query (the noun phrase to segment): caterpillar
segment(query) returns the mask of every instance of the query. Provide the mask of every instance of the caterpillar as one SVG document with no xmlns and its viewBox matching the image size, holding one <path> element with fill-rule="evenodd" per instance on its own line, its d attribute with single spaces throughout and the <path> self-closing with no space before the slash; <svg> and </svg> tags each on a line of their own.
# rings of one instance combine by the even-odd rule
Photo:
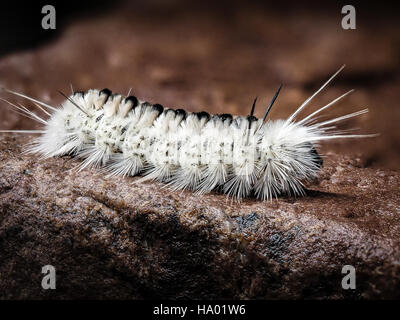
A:
<svg viewBox="0 0 400 320">
<path fill-rule="evenodd" d="M 254 116 L 257 97 L 248 116 L 234 116 L 230 114 L 211 115 L 206 112 L 188 112 L 182 109 L 175 110 L 140 100 L 132 95 L 113 94 L 109 89 L 91 89 L 86 92 L 73 92 L 69 97 L 60 92 L 65 98 L 60 109 L 20 93 L 3 88 L 6 92 L 29 100 L 49 118 L 45 119 L 21 104 L 15 104 L 2 98 L 18 112 L 44 125 L 42 130 L 4 130 L 0 132 L 11 132 L 40 134 L 25 149 L 26 153 L 38 154 L 44 158 L 72 155 L 82 160 L 77 169 L 82 170 L 87 167 L 104 167 L 110 175 L 132 176 L 141 175 L 139 181 L 156 180 L 175 190 L 189 189 L 200 194 L 218 191 L 238 200 L 252 195 L 261 200 L 269 200 L 280 195 L 299 196 L 305 194 L 305 183 L 317 178 L 323 163 L 322 157 L 317 150 L 321 141 L 343 138 L 373 137 L 375 134 L 350 134 L 336 129 L 336 123 L 366 113 L 368 108 L 318 123 L 316 116 L 349 94 L 350 90 L 299 121 L 294 120 L 317 94 L 321 92 L 344 67 L 344 65 L 314 93 L 299 106 L 291 116 L 283 120 L 267 120 L 268 115 L 281 89 L 281 85 L 270 102 L 263 117 L 259 119 Z"/>
</svg>

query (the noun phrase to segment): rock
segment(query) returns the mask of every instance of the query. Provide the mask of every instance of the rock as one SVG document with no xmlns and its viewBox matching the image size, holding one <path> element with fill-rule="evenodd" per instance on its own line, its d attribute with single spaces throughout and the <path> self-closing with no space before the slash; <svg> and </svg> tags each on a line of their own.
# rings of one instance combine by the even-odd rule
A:
<svg viewBox="0 0 400 320">
<path fill-rule="evenodd" d="M 32 96 L 55 105 L 63 99 L 58 90 L 68 93 L 71 83 L 76 90 L 108 87 L 115 92 L 127 93 L 130 87 L 138 97 L 169 107 L 183 107 L 191 111 L 205 110 L 211 113 L 248 114 L 254 97 L 259 96 L 256 115 L 260 116 L 280 83 L 285 85 L 270 115 L 272 119 L 286 118 L 336 70 L 346 62 L 347 68 L 307 109 L 307 114 L 354 87 L 356 92 L 325 113 L 329 118 L 369 107 L 370 113 L 342 124 L 339 129 L 359 128 L 362 133 L 382 133 L 376 140 L 342 141 L 321 146 L 327 156 L 320 179 L 310 186 L 306 198 L 281 198 L 268 203 L 247 199 L 241 203 L 231 202 L 222 195 L 212 194 L 200 197 L 188 192 L 174 193 L 157 183 L 137 184 L 135 179 L 107 178 L 97 169 L 74 172 L 78 160 L 67 158 L 41 160 L 21 154 L 21 146 L 31 138 L 0 135 L 0 298 L 210 298 L 399 298 L 399 173 L 388 168 L 400 169 L 399 91 L 400 79 L 398 71 L 399 20 L 390 6 L 355 2 L 357 13 L 357 30 L 342 30 L 340 5 L 311 1 L 308 5 L 283 0 L 276 4 L 257 2 L 245 5 L 237 1 L 191 2 L 178 0 L 122 2 L 90 17 L 86 15 L 63 24 L 67 12 L 57 5 L 57 33 L 46 42 L 33 46 L 30 30 L 7 27 L 4 44 L 23 43 L 26 50 L 13 52 L 4 47 L 0 62 L 0 85 Z M 26 129 L 35 127 L 32 120 L 1 110 L 0 129 Z M 54 265 L 57 272 L 57 290 L 43 290 L 41 286 L 43 265 Z M 343 265 L 356 267 L 357 290 L 343 290 L 341 286 Z M 33 106 L 2 92 L 0 97 Z M 28 18 L 36 25 L 36 15 Z M 79 13 L 85 9 L 78 3 Z"/>
<path fill-rule="evenodd" d="M 343 64 L 348 66 L 307 108 L 304 114 L 308 114 L 354 87 L 356 92 L 323 113 L 328 117 L 334 117 L 369 107 L 370 113 L 341 124 L 340 129 L 357 129 L 363 133 L 382 133 L 375 143 L 365 140 L 336 142 L 329 145 L 330 151 L 352 155 L 359 153 L 373 166 L 400 169 L 400 138 L 399 121 L 400 79 L 399 75 L 400 21 L 391 6 L 357 1 L 357 30 L 343 30 L 341 26 L 341 6 L 337 3 L 324 3 L 310 0 L 307 4 L 284 0 L 275 3 L 258 1 L 251 3 L 225 0 L 213 3 L 153 0 L 149 1 L 128 1 L 116 4 L 91 17 L 84 16 L 62 27 L 57 23 L 58 36 L 40 46 L 3 56 L 0 60 L 0 85 L 35 97 L 54 105 L 64 100 L 57 90 L 69 93 L 71 83 L 76 91 L 108 87 L 114 92 L 127 93 L 131 87 L 133 93 L 142 99 L 168 107 L 215 113 L 249 114 L 255 96 L 259 97 L 255 114 L 259 117 L 263 115 L 268 102 L 282 82 L 283 89 L 270 114 L 271 119 L 286 118 Z M 32 128 L 33 122 L 11 112 L 5 112 L 0 119 L 0 129 Z M 60 22 L 64 21 L 66 12 L 57 6 Z M 78 11 L 95 7 L 78 2 Z M 6 27 L 7 39 L 12 39 L 13 28 Z M 2 93 L 0 97 L 14 101 L 13 97 Z M 5 102 L 0 102 L 0 108 L 6 108 Z M 32 41 L 28 36 L 26 42 Z M 24 100 L 17 101 L 26 104 Z"/>
<path fill-rule="evenodd" d="M 188 298 L 193 299 L 344 298 L 348 299 L 371 298 L 399 298 L 400 272 L 400 176 L 398 172 L 365 167 L 365 163 L 360 159 L 328 154 L 319 180 L 308 186 L 307 196 L 303 198 L 280 198 L 267 203 L 248 198 L 240 203 L 229 201 L 222 195 L 216 193 L 200 196 L 187 192 L 171 192 L 161 183 L 137 183 L 137 178 L 106 177 L 99 169 L 74 170 L 79 160 L 67 157 L 42 160 L 34 156 L 21 155 L 22 147 L 31 137 L 4 136 L 0 137 L 0 299 L 71 299 L 82 298 L 89 299 Z M 343 290 L 341 286 L 343 265 L 353 265 L 356 271 L 356 290 Z M 42 290 L 42 268 L 47 264 L 56 268 L 56 290 Z"/>
</svg>

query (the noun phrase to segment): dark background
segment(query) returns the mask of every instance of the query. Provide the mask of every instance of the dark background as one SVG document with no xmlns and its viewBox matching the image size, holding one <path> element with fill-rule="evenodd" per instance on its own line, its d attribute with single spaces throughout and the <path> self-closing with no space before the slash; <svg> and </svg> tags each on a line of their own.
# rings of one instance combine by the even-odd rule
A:
<svg viewBox="0 0 400 320">
<path fill-rule="evenodd" d="M 362 158 L 367 166 L 400 169 L 399 99 L 400 78 L 399 74 L 400 32 L 399 6 L 396 2 L 362 1 L 343 2 L 339 1 L 212 1 L 145 0 L 139 1 L 38 1 L 34 3 L 15 1 L 2 4 L 0 24 L 0 85 L 56 104 L 63 101 L 57 90 L 69 92 L 71 83 L 76 90 L 108 87 L 113 91 L 125 93 L 132 87 L 133 93 L 142 99 L 160 103 L 167 107 L 183 107 L 191 111 L 205 110 L 216 113 L 248 114 L 254 96 L 260 96 L 256 115 L 261 117 L 267 103 L 280 83 L 285 84 L 271 115 L 272 119 L 285 118 L 343 64 L 348 65 L 340 76 L 305 110 L 305 115 L 354 87 L 356 92 L 325 113 L 329 118 L 369 107 L 370 113 L 342 124 L 342 129 L 357 128 L 360 133 L 381 133 L 381 137 L 373 139 L 340 141 L 323 145 L 322 151 L 350 154 Z M 10 111 L 2 101 L 0 127 L 4 129 L 33 128 L 35 124 Z M 41 7 L 46 4 L 55 5 L 57 15 L 57 30 L 43 30 L 41 26 Z M 355 5 L 357 15 L 357 30 L 343 30 L 341 26 L 341 7 L 346 4 Z M 1 96 L 14 101 L 9 95 L 1 92 Z"/>
</svg>

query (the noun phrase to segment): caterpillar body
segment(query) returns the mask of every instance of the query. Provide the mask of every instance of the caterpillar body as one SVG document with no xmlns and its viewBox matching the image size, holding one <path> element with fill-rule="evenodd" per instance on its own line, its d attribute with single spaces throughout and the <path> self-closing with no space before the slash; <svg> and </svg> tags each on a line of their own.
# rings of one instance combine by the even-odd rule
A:
<svg viewBox="0 0 400 320">
<path fill-rule="evenodd" d="M 161 181 L 174 190 L 188 189 L 200 193 L 206 193 L 216 190 L 238 199 L 253 195 L 263 201 L 283 194 L 303 195 L 305 191 L 304 183 L 317 177 L 323 161 L 317 150 L 319 142 L 330 139 L 368 137 L 375 135 L 351 135 L 335 130 L 335 123 L 365 113 L 367 109 L 317 123 L 315 116 L 351 92 L 346 93 L 299 121 L 295 121 L 296 115 L 342 70 L 344 65 L 318 90 L 303 103 L 288 119 L 271 121 L 266 118 L 279 92 L 279 88 L 262 119 L 254 118 L 255 99 L 249 116 L 233 116 L 229 114 L 211 115 L 206 112 L 187 112 L 182 109 L 168 109 L 160 105 L 138 100 L 135 96 L 124 96 L 120 94 L 113 94 L 107 89 L 73 93 L 57 108 L 17 92 L 4 89 L 8 92 L 28 99 L 49 116 L 46 120 L 24 106 L 14 104 L 4 99 L 19 112 L 43 124 L 43 130 L 3 130 L 2 132 L 36 133 L 41 134 L 27 148 L 25 152 L 39 154 L 44 158 L 71 155 L 82 159 L 79 169 L 91 166 L 105 167 L 111 175 L 133 176 L 141 174 L 140 181 L 151 180 Z"/>
</svg>

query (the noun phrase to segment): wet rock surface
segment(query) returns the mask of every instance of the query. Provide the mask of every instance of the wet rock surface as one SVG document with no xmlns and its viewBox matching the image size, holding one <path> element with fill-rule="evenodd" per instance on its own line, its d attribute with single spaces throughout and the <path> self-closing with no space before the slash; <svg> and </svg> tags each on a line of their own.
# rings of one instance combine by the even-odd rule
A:
<svg viewBox="0 0 400 320">
<path fill-rule="evenodd" d="M 21 147 L 31 138 L 11 136 L 0 139 L 0 298 L 161 298 L 254 299 L 277 298 L 399 298 L 400 270 L 400 243 L 398 236 L 400 229 L 400 176 L 397 172 L 368 168 L 360 159 L 328 155 L 320 179 L 308 187 L 307 197 L 301 198 L 281 198 L 267 203 L 248 198 L 240 203 L 232 202 L 219 194 L 198 196 L 190 192 L 171 192 L 159 183 L 136 183 L 137 178 L 106 178 L 99 170 L 90 169 L 79 172 L 73 170 L 79 162 L 70 157 L 40 160 L 36 157 L 21 155 Z M 53 265 L 57 273 L 57 290 L 43 290 L 41 286 L 41 267 L 48 264 Z M 356 290 L 343 290 L 341 286 L 342 275 L 341 271 L 344 264 L 356 267 Z"/>
</svg>

